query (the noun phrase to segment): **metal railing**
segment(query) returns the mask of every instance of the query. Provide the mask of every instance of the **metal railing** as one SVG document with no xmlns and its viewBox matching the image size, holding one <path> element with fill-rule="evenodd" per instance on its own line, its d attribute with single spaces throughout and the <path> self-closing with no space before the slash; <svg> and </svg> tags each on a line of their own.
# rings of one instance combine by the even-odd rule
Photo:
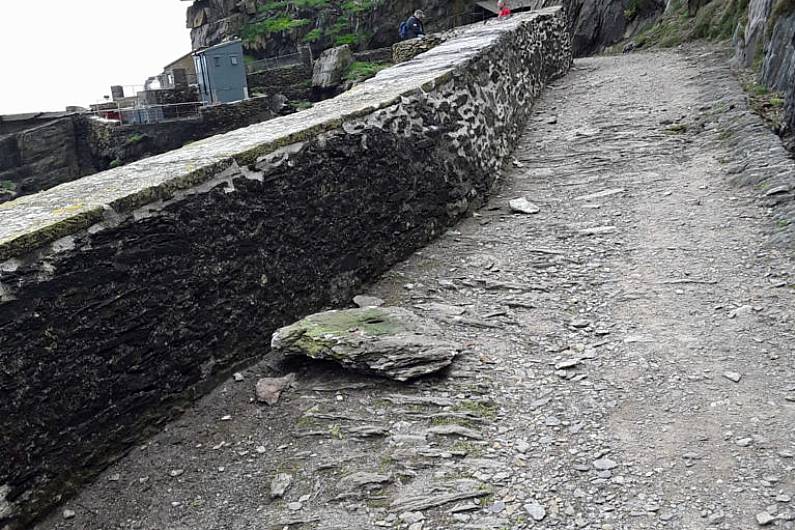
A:
<svg viewBox="0 0 795 530">
<path fill-rule="evenodd" d="M 151 124 L 199 117 L 201 108 L 204 104 L 199 102 L 140 106 L 136 107 L 114 107 L 94 110 L 92 114 L 99 118 L 112 121 L 119 125 L 140 124 Z"/>
</svg>

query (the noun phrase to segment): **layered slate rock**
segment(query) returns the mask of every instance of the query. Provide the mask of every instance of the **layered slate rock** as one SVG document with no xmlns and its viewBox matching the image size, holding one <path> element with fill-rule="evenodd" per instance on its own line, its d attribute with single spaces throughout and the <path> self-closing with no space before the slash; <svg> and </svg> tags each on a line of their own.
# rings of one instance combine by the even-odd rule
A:
<svg viewBox="0 0 795 530">
<path fill-rule="evenodd" d="M 336 87 L 342 83 L 346 71 L 353 61 L 353 55 L 350 48 L 346 45 L 341 46 L 325 50 L 315 62 L 313 68 L 312 83 L 313 87 L 324 89 Z"/>
<path fill-rule="evenodd" d="M 369 307 L 318 313 L 278 330 L 272 337 L 271 346 L 272 350 L 291 356 L 305 356 L 317 359 L 334 361 L 346 367 L 383 376 L 400 381 L 405 381 L 434 373 L 450 365 L 460 348 L 456 344 L 437 338 L 441 330 L 434 323 L 424 320 L 406 309 L 395 307 Z"/>
<path fill-rule="evenodd" d="M 0 204 L 0 395 L 0 488 L 7 486 L 0 523 L 21 527 L 104 465 L 108 455 L 125 450 L 184 398 L 204 392 L 238 364 L 261 356 L 275 329 L 327 307 L 345 307 L 363 285 L 438 236 L 486 200 L 545 84 L 567 72 L 572 62 L 570 40 L 560 8 L 513 17 L 502 23 L 461 28 L 458 36 L 405 63 L 384 70 L 340 96 L 320 102 L 313 108 L 192 143 L 182 148 Z"/>
</svg>

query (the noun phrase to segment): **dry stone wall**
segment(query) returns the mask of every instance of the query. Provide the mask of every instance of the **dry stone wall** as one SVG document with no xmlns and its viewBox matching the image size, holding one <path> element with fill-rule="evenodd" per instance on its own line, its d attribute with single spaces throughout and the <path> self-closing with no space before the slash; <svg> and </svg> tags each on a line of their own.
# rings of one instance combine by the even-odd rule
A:
<svg viewBox="0 0 795 530">
<path fill-rule="evenodd" d="M 356 288 L 433 239 L 487 198 L 544 84 L 567 73 L 572 61 L 570 40 L 560 8 L 550 8 L 489 25 L 477 24 L 423 55 L 387 70 L 339 96 L 301 112 L 193 143 L 183 148 L 0 205 L 0 393 L 0 489 L 0 527 L 21 527 L 103 465 L 109 456 L 139 439 L 153 423 L 175 409 L 167 407 L 201 392 L 240 363 L 266 354 L 272 330 L 322 308 L 345 305 Z"/>
</svg>

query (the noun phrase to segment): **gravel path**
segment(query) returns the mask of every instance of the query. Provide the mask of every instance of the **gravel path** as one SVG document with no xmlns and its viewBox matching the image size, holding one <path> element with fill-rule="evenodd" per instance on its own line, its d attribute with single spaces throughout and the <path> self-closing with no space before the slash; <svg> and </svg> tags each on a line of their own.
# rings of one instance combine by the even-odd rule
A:
<svg viewBox="0 0 795 530">
<path fill-rule="evenodd" d="M 254 382 L 273 370 L 264 362 L 242 373 L 243 381 L 229 380 L 144 445 L 113 465 L 65 508 L 75 513 L 55 514 L 37 528 L 138 529 L 523 529 L 706 529 L 795 528 L 795 270 L 785 228 L 756 200 L 759 190 L 729 183 L 755 151 L 766 166 L 757 173 L 793 171 L 771 135 L 750 115 L 722 54 L 705 49 L 580 60 L 571 75 L 548 90 L 519 145 L 501 190 L 485 208 L 370 287 L 368 293 L 438 320 L 448 338 L 461 342 L 466 349 L 446 375 L 404 385 L 348 373 L 329 365 L 305 362 L 277 367 L 297 372 L 296 383 L 274 408 L 252 403 Z M 512 214 L 507 202 L 522 196 L 539 207 L 538 214 Z M 286 493 L 271 500 L 271 482 L 279 474 Z"/>
</svg>

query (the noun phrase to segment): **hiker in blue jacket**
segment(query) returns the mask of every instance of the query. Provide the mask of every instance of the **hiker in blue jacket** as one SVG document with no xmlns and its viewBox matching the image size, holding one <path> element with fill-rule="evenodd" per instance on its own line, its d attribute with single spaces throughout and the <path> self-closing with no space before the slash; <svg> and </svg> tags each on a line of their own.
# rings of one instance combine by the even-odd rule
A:
<svg viewBox="0 0 795 530">
<path fill-rule="evenodd" d="M 425 36 L 424 26 L 423 25 L 424 13 L 420 10 L 416 10 L 413 15 L 400 25 L 400 36 L 402 40 L 416 38 Z"/>
</svg>

